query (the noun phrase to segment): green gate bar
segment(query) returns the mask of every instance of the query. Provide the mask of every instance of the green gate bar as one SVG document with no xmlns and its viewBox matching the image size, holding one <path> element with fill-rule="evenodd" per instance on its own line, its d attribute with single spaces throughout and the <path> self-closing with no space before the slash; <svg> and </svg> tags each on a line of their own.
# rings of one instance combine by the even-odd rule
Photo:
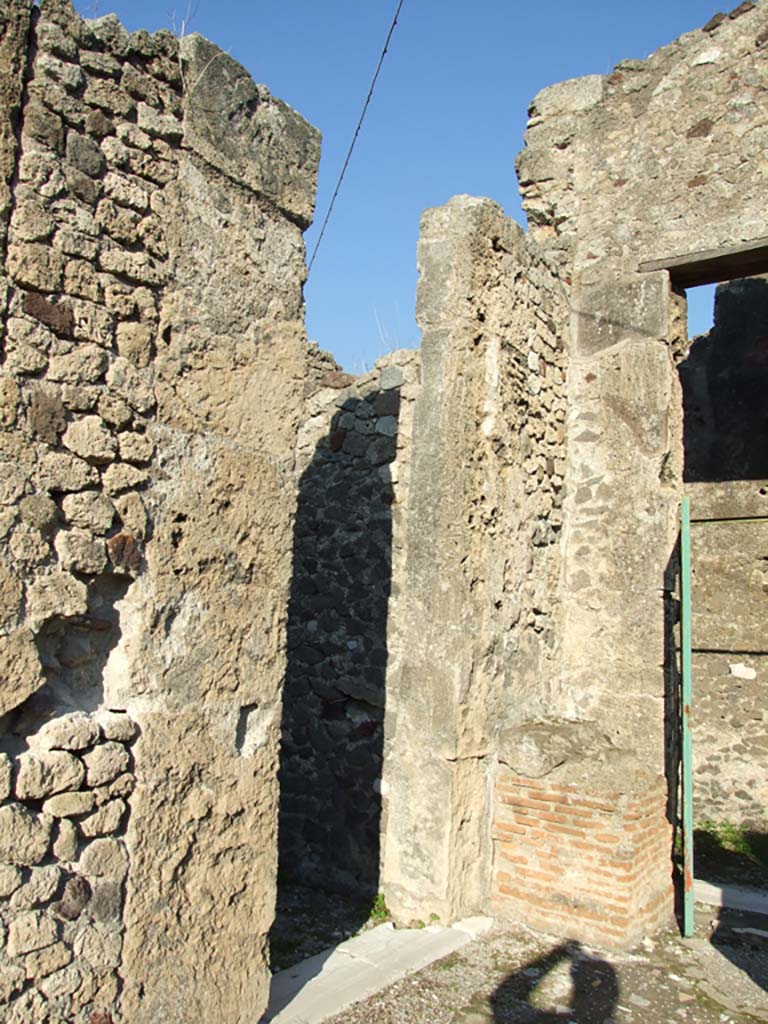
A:
<svg viewBox="0 0 768 1024">
<path fill-rule="evenodd" d="M 684 889 L 683 894 L 683 937 L 692 937 L 694 929 L 694 874 L 693 851 L 693 778 L 691 716 L 692 692 L 691 580 L 690 509 L 689 497 L 683 497 L 681 505 L 680 554 L 681 563 L 680 592 L 682 701 L 682 804 Z"/>
</svg>

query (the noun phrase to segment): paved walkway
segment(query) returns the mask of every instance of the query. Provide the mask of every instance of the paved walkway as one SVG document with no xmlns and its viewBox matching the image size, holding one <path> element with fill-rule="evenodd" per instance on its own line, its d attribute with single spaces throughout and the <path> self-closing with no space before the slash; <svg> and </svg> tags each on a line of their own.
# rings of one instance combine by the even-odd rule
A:
<svg viewBox="0 0 768 1024">
<path fill-rule="evenodd" d="M 607 954 L 517 928 L 495 928 L 489 918 L 473 918 L 449 928 L 432 926 L 417 930 L 395 929 L 389 923 L 367 931 L 274 976 L 269 1007 L 262 1024 L 316 1024 L 333 1019 L 332 1024 L 623 1024 L 751 1024 L 768 1020 L 768 915 L 768 895 L 736 886 L 718 887 L 696 882 L 696 937 L 683 941 L 675 928 L 624 954 Z"/>
<path fill-rule="evenodd" d="M 269 1006 L 262 1024 L 318 1024 L 356 1002 L 364 1000 L 413 972 L 419 970 L 456 951 L 491 928 L 493 922 L 488 918 L 472 918 L 457 923 L 451 927 L 430 926 L 419 929 L 395 929 L 390 922 L 373 928 L 274 976 L 272 980 Z"/>
</svg>

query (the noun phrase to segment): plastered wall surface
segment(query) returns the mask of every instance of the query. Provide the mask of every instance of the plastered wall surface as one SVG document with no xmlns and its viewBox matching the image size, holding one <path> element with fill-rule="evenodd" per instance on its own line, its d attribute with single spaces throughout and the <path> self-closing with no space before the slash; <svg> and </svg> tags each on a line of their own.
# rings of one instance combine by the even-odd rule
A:
<svg viewBox="0 0 768 1024">
<path fill-rule="evenodd" d="M 303 408 L 306 355 L 301 288 L 305 272 L 301 232 L 311 219 L 319 136 L 223 53 L 201 38 L 126 32 L 114 17 L 83 22 L 65 0 L 11 1 L 4 8 L 0 54 L 3 334 L 0 372 L 1 484 L 0 673 L 2 680 L 2 951 L 0 955 L 0 1016 L 7 1022 L 81 1022 L 102 1011 L 117 1021 L 256 1020 L 267 1000 L 266 935 L 273 915 L 276 866 L 277 763 L 294 488 L 295 439 Z"/>
<path fill-rule="evenodd" d="M 658 595 L 669 586 L 668 564 L 675 544 L 677 508 L 682 486 L 682 404 L 675 363 L 687 345 L 683 309 L 665 271 L 639 273 L 641 262 L 751 241 L 768 234 L 764 201 L 766 168 L 749 156 L 767 129 L 762 113 L 768 9 L 764 3 L 746 4 L 700 30 L 687 34 L 642 62 L 622 62 L 611 75 L 574 80 L 544 90 L 533 101 L 525 148 L 517 162 L 532 237 L 561 263 L 563 275 L 570 281 L 575 336 L 569 381 L 568 459 L 564 567 L 565 610 L 561 706 L 570 716 L 602 719 L 613 741 L 653 773 L 664 771 L 665 666 L 670 656 Z"/>
<path fill-rule="evenodd" d="M 388 754 L 383 765 L 388 811 L 382 863 L 383 881 L 389 906 L 404 920 L 428 920 L 432 912 L 446 919 L 474 910 L 488 899 L 491 867 L 490 824 L 493 779 L 501 733 L 531 714 L 546 714 L 551 665 L 557 645 L 555 592 L 563 474 L 565 337 L 568 329 L 562 289 L 549 263 L 528 249 L 523 233 L 491 201 L 459 196 L 423 217 L 419 252 L 420 280 L 416 313 L 423 331 L 422 382 L 414 407 L 414 434 L 404 561 L 397 580 L 399 597 L 389 613 L 394 636 L 388 676 Z"/>
</svg>

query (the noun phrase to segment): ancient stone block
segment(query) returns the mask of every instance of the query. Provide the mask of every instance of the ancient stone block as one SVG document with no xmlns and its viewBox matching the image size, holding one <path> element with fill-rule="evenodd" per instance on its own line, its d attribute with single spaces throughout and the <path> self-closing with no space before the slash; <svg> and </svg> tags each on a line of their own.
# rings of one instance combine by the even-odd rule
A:
<svg viewBox="0 0 768 1024">
<path fill-rule="evenodd" d="M 55 222 L 45 207 L 38 198 L 28 197 L 19 202 L 13 222 L 12 234 L 14 239 L 30 242 L 45 241 L 49 239 L 54 232 Z"/>
<path fill-rule="evenodd" d="M 114 799 L 105 803 L 94 813 L 83 819 L 80 823 L 80 828 L 84 836 L 88 838 L 112 834 L 119 830 L 127 809 L 125 803 L 120 799 Z"/>
<path fill-rule="evenodd" d="M 98 345 L 83 344 L 73 348 L 70 352 L 51 357 L 48 368 L 48 376 L 50 380 L 77 384 L 98 382 L 103 376 L 107 368 L 108 362 L 105 352 Z"/>
<path fill-rule="evenodd" d="M 98 144 L 89 137 L 70 131 L 67 135 L 66 150 L 66 159 L 74 167 L 83 173 L 92 177 L 97 177 L 105 170 L 106 162 Z"/>
<path fill-rule="evenodd" d="M 77 934 L 74 947 L 76 955 L 84 958 L 91 965 L 99 971 L 119 965 L 122 940 L 121 934 L 103 923 L 81 929 Z"/>
<path fill-rule="evenodd" d="M 41 460 L 41 484 L 48 490 L 61 492 L 80 491 L 99 482 L 99 475 L 96 469 L 83 460 L 67 452 L 47 452 Z"/>
<path fill-rule="evenodd" d="M 109 115 L 115 114 L 124 117 L 135 109 L 135 102 L 113 82 L 105 80 L 91 79 L 87 84 L 83 98 L 85 103 L 101 109 Z"/>
<path fill-rule="evenodd" d="M 122 881 L 125 877 L 128 869 L 128 858 L 124 845 L 120 840 L 108 838 L 96 838 L 88 845 L 82 854 L 80 860 L 80 866 L 83 873 L 87 876 L 98 879 L 103 878 L 118 882 Z"/>
<path fill-rule="evenodd" d="M 18 405 L 20 398 L 20 393 L 18 385 L 12 377 L 0 377 L 0 424 L 4 426 L 11 426 L 16 422 Z"/>
<path fill-rule="evenodd" d="M 40 294 L 33 292 L 26 292 L 22 304 L 23 311 L 48 326 L 58 335 L 71 338 L 74 326 L 74 318 L 71 308 L 63 304 L 52 303 L 43 298 Z"/>
<path fill-rule="evenodd" d="M 22 885 L 22 874 L 20 868 L 6 864 L 0 864 L 0 898 L 4 899 L 8 897 Z"/>
<path fill-rule="evenodd" d="M 148 325 L 136 322 L 125 322 L 118 325 L 117 332 L 117 344 L 119 354 L 127 359 L 137 367 L 143 368 L 149 365 L 153 350 L 153 331 Z"/>
<path fill-rule="evenodd" d="M 25 562 L 31 565 L 41 564 L 48 558 L 50 551 L 49 543 L 38 530 L 29 527 L 24 523 L 20 523 L 12 533 L 9 546 L 12 555 L 18 562 Z"/>
<path fill-rule="evenodd" d="M 125 358 L 121 356 L 114 360 L 107 375 L 107 384 L 118 396 L 139 413 L 147 413 L 154 407 L 155 403 L 154 391 L 137 369 Z"/>
<path fill-rule="evenodd" d="M 109 424 L 119 429 L 123 428 L 129 425 L 133 416 L 133 412 L 129 405 L 124 400 L 109 393 L 106 393 L 100 397 L 98 404 L 98 411 L 102 418 Z"/>
<path fill-rule="evenodd" d="M 89 574 L 95 574 L 99 572 L 105 567 L 107 560 L 106 549 L 103 541 L 92 537 L 88 532 L 75 529 L 57 533 L 54 543 L 62 568 L 68 571 Z"/>
<path fill-rule="evenodd" d="M 49 848 L 51 833 L 52 819 L 45 815 L 37 815 L 18 804 L 6 804 L 0 808 L 0 863 L 26 866 L 38 864 L 45 858 Z"/>
<path fill-rule="evenodd" d="M 57 615 L 68 616 L 84 614 L 87 609 L 87 593 L 85 585 L 66 572 L 56 571 L 44 576 L 38 576 L 27 588 L 27 614 L 30 621 L 39 625 L 48 619 Z"/>
<path fill-rule="evenodd" d="M 59 886 L 61 878 L 61 869 L 56 865 L 47 865 L 43 867 L 33 867 L 30 872 L 29 879 L 19 888 L 15 891 L 10 901 L 11 908 L 15 910 L 28 910 L 41 904 L 49 902 L 54 896 Z"/>
<path fill-rule="evenodd" d="M 85 416 L 74 421 L 68 428 L 62 438 L 62 443 L 77 455 L 94 465 L 105 464 L 111 461 L 116 452 L 117 446 L 115 439 L 99 416 Z"/>
<path fill-rule="evenodd" d="M 103 482 L 105 493 L 113 497 L 127 490 L 131 490 L 147 482 L 149 478 L 147 471 L 127 463 L 111 464 L 103 474 Z"/>
<path fill-rule="evenodd" d="M 64 127 L 62 118 L 51 110 L 36 96 L 32 96 L 25 111 L 24 124 L 25 134 L 31 143 L 38 143 L 58 154 L 63 153 L 64 145 Z"/>
<path fill-rule="evenodd" d="M 73 167 L 64 166 L 64 175 L 68 189 L 76 198 L 91 207 L 95 208 L 102 193 L 102 187 L 101 183 Z"/>
<path fill-rule="evenodd" d="M 63 817 L 58 823 L 58 831 L 52 847 L 54 856 L 60 861 L 66 862 L 73 861 L 77 858 L 77 830 L 74 823 Z M 67 794 L 62 794 L 49 799 L 54 801 L 59 800 Z"/>
<path fill-rule="evenodd" d="M 19 705 L 44 684 L 44 680 L 32 632 L 25 627 L 0 638 L 0 679 L 2 683 L 0 690 L 0 715 L 3 715 Z"/>
<path fill-rule="evenodd" d="M 58 716 L 45 723 L 29 741 L 33 750 L 58 750 L 77 751 L 92 746 L 100 738 L 101 728 L 95 718 L 83 712 L 74 712 Z"/>
<path fill-rule="evenodd" d="M 6 629 L 13 629 L 18 623 L 19 613 L 22 594 L 22 585 L 18 578 L 11 570 L 5 560 L 0 558 L 0 624 Z"/>
<path fill-rule="evenodd" d="M 75 875 L 68 879 L 65 885 L 61 900 L 52 908 L 57 915 L 68 920 L 76 920 L 88 905 L 91 898 L 91 887 L 88 881 L 80 875 Z"/>
<path fill-rule="evenodd" d="M 129 768 L 130 762 L 129 754 L 123 745 L 113 740 L 99 745 L 83 757 L 87 773 L 87 782 L 89 786 L 101 786 L 112 781 Z"/>
<path fill-rule="evenodd" d="M 27 954 L 24 960 L 24 968 L 28 979 L 34 979 L 46 977 L 56 971 L 70 963 L 73 957 L 72 951 L 64 942 L 57 942 L 52 945 Z"/>
<path fill-rule="evenodd" d="M 43 441 L 49 444 L 56 444 L 60 433 L 65 429 L 66 423 L 65 411 L 60 397 L 41 387 L 35 387 L 32 391 L 30 396 L 27 417 L 30 428 L 33 434 Z"/>
<path fill-rule="evenodd" d="M 71 301 L 75 321 L 74 330 L 74 337 L 80 341 L 89 341 L 106 349 L 111 349 L 114 337 L 114 318 L 109 311 L 102 306 L 82 299 Z"/>
<path fill-rule="evenodd" d="M 140 464 L 150 462 L 154 451 L 154 444 L 145 434 L 124 432 L 119 435 L 119 445 L 121 458 L 126 461 Z"/>
<path fill-rule="evenodd" d="M 91 812 L 96 804 L 96 795 L 88 789 L 83 791 L 63 792 L 50 797 L 43 804 L 43 812 L 55 818 L 78 817 Z"/>
<path fill-rule="evenodd" d="M 59 518 L 58 506 L 52 500 L 44 495 L 34 495 L 22 499 L 19 509 L 22 520 L 28 525 L 38 530 L 44 535 L 48 535 L 54 530 Z"/>
<path fill-rule="evenodd" d="M 63 257 L 49 247 L 34 243 L 18 243 L 10 247 L 7 260 L 8 272 L 17 285 L 48 293 L 58 291 L 62 282 L 63 268 Z"/>
<path fill-rule="evenodd" d="M 66 967 L 51 974 L 39 981 L 38 987 L 48 1001 L 57 1000 L 62 1000 L 76 992 L 80 989 L 84 981 L 83 973 L 76 964 L 71 964 Z"/>
<path fill-rule="evenodd" d="M 137 107 L 138 121 L 138 127 L 150 136 L 154 136 L 172 141 L 176 141 L 182 138 L 184 130 L 182 123 L 173 116 L 161 113 L 147 104 L 140 102 Z"/>
<path fill-rule="evenodd" d="M 140 541 L 144 539 L 146 535 L 148 520 L 146 509 L 140 495 L 134 492 L 129 492 L 115 497 L 113 502 L 128 535 Z M 117 549 L 113 553 L 117 556 Z"/>
<path fill-rule="evenodd" d="M 85 130 L 90 134 L 98 138 L 102 138 L 113 130 L 114 126 L 112 121 L 103 110 L 95 109 L 89 111 L 86 116 L 85 123 Z"/>
<path fill-rule="evenodd" d="M 138 731 L 137 726 L 127 714 L 101 709 L 97 712 L 97 720 L 105 739 L 127 743 L 131 741 L 136 737 Z"/>
<path fill-rule="evenodd" d="M 78 788 L 85 777 L 85 770 L 81 761 L 73 755 L 64 751 L 52 750 L 21 754 L 17 760 L 17 771 L 14 788 L 17 798 L 24 800 L 39 800 L 51 795 L 65 790 Z"/>
<path fill-rule="evenodd" d="M 87 530 L 99 535 L 106 533 L 112 525 L 115 510 L 111 501 L 98 491 L 92 490 L 86 490 L 75 494 L 70 494 L 65 497 L 62 503 L 62 508 L 65 519 L 72 526 Z"/>
<path fill-rule="evenodd" d="M 22 989 L 25 983 L 26 977 L 24 969 L 17 965 L 11 965 L 10 964 L 0 966 L 0 1002 L 7 1005 L 14 994 Z"/>
</svg>

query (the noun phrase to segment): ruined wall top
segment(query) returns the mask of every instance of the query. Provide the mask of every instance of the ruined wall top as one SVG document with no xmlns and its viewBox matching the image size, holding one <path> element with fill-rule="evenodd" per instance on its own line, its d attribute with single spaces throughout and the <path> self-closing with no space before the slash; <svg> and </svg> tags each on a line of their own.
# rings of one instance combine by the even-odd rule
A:
<svg viewBox="0 0 768 1024">
<path fill-rule="evenodd" d="M 768 81 L 765 49 L 768 44 L 768 3 L 742 3 L 728 15 L 717 15 L 701 29 L 683 35 L 645 60 L 624 60 L 607 76 L 596 75 L 566 81 L 542 90 L 532 101 L 524 149 L 516 162 L 524 206 L 534 238 L 568 265 L 584 270 L 605 262 L 628 264 L 697 252 L 768 235 L 768 215 L 764 200 L 768 176 L 767 166 L 756 158 L 765 146 L 768 124 L 763 97 Z"/>
</svg>

